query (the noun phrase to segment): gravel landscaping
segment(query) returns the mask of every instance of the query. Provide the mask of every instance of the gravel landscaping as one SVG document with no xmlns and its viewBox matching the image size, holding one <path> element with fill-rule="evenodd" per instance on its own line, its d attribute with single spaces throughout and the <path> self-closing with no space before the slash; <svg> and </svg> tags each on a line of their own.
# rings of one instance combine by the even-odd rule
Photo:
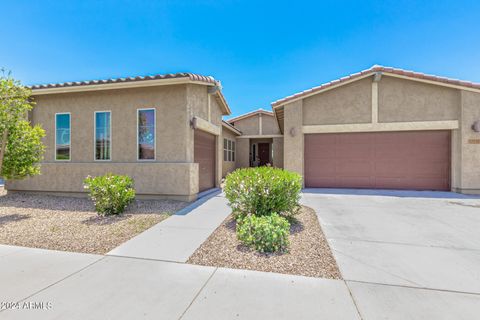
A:
<svg viewBox="0 0 480 320">
<path fill-rule="evenodd" d="M 235 220 L 230 215 L 189 259 L 187 263 L 209 266 L 245 269 L 325 278 L 340 279 L 341 275 L 326 239 L 319 224 L 317 216 L 313 209 L 304 206 L 296 217 L 297 221 L 291 225 L 290 234 L 290 245 L 288 253 L 259 253 L 241 244 L 237 239 L 235 231 Z"/>
<path fill-rule="evenodd" d="M 85 198 L 73 198 L 26 194 L 17 193 L 11 194 L 6 194 L 2 187 L 0 191 L 0 244 L 14 245 L 57 250 L 100 254 L 104 254 L 126 241 L 168 217 L 189 203 L 170 200 L 136 200 L 123 215 L 103 217 L 97 216 L 91 201 Z"/>
</svg>

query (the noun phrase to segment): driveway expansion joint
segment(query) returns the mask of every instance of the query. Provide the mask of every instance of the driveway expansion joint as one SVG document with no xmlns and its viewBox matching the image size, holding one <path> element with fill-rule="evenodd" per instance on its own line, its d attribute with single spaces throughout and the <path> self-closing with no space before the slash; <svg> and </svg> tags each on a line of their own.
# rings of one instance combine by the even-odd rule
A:
<svg viewBox="0 0 480 320">
<path fill-rule="evenodd" d="M 217 271 L 219 269 L 216 266 L 212 273 L 205 282 L 202 286 L 198 291 L 189 304 L 186 308 L 182 313 L 178 319 L 179 320 L 181 320 L 199 296 L 209 282 Z"/>
<path fill-rule="evenodd" d="M 366 284 L 382 286 L 389 287 L 394 287 L 410 289 L 421 290 L 426 290 L 431 291 L 442 292 L 458 294 L 464 294 L 476 296 L 480 296 L 480 292 L 470 292 L 454 290 L 444 289 L 426 287 L 418 286 L 412 286 L 393 284 L 381 283 L 365 281 L 348 279 L 344 279 L 344 281 L 354 283 Z"/>
</svg>

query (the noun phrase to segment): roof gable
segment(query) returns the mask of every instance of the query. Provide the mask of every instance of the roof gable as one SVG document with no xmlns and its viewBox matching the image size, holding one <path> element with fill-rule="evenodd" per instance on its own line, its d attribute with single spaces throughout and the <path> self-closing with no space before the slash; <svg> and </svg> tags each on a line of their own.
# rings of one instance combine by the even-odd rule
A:
<svg viewBox="0 0 480 320">
<path fill-rule="evenodd" d="M 381 73 L 388 76 L 395 76 L 416 81 L 426 82 L 432 84 L 443 86 L 455 87 L 459 89 L 471 90 L 480 92 L 480 83 L 475 83 L 467 81 L 432 75 L 411 71 L 395 68 L 375 65 L 368 69 L 340 78 L 321 85 L 286 97 L 273 102 L 271 104 L 274 109 L 281 106 L 316 94 L 331 89 L 371 76 L 377 73 Z"/>
<path fill-rule="evenodd" d="M 246 119 L 257 115 L 262 114 L 269 116 L 274 116 L 273 112 L 261 109 L 260 109 L 247 113 L 241 115 L 227 120 L 227 122 L 231 124 L 231 123 L 236 122 L 240 120 Z"/>
</svg>

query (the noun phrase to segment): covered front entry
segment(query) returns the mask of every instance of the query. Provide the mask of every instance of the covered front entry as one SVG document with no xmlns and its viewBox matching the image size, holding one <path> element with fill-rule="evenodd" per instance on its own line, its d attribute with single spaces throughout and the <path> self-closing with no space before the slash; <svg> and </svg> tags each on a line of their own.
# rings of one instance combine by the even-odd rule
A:
<svg viewBox="0 0 480 320">
<path fill-rule="evenodd" d="M 450 190 L 450 163 L 451 153 L 450 146 L 451 142 L 450 131 L 439 131 L 384 132 L 362 133 L 306 134 L 304 144 L 304 165 L 305 187 L 358 188 L 412 189 L 417 190 Z"/>
<path fill-rule="evenodd" d="M 255 167 L 268 165 L 272 165 L 273 160 L 272 153 L 272 146 L 273 138 L 261 138 L 259 139 L 250 139 L 250 167 Z"/>
<path fill-rule="evenodd" d="M 199 192 L 216 187 L 215 186 L 215 163 L 216 159 L 215 154 L 216 147 L 215 140 L 215 136 L 211 134 L 199 130 L 195 130 L 194 139 L 194 162 L 199 164 Z"/>
</svg>

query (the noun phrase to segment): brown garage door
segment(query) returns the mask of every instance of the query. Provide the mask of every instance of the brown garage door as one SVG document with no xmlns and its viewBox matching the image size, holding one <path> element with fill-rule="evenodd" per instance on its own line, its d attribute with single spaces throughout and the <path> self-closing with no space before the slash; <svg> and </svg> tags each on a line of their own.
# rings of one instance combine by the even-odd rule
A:
<svg viewBox="0 0 480 320">
<path fill-rule="evenodd" d="M 450 131 L 413 131 L 411 132 L 355 133 L 329 134 L 313 134 L 305 135 L 305 187 L 363 188 L 409 189 L 418 190 L 450 190 Z"/>
<path fill-rule="evenodd" d="M 215 136 L 204 132 L 203 131 L 195 130 L 194 141 L 194 162 L 199 164 L 199 192 L 215 187 Z"/>
</svg>

